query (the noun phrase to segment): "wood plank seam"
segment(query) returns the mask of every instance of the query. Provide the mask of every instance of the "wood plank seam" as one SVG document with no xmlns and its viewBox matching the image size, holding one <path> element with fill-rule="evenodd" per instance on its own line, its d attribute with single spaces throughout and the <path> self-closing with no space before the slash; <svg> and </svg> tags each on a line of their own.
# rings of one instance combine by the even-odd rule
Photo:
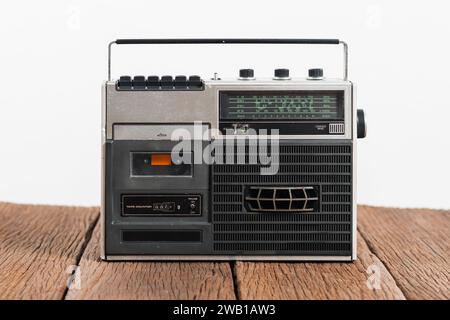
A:
<svg viewBox="0 0 450 320">
<path fill-rule="evenodd" d="M 98 208 L 88 207 L 80 207 L 53 205 L 27 205 L 4 202 L 0 202 L 0 215 L 2 219 L 2 226 L 0 230 L 0 270 L 0 298 L 5 299 L 45 299 L 60 300 L 64 298 L 64 293 L 67 287 L 67 280 L 75 265 L 77 257 L 82 249 L 83 240 L 87 230 L 98 216 Z"/>
<path fill-rule="evenodd" d="M 409 300 L 423 299 L 450 299 L 450 240 L 448 230 L 450 230 L 450 210 L 441 210 L 405 208 L 393 208 L 366 206 L 360 206 L 359 230 L 364 233 L 365 238 L 379 258 L 384 262 Z"/>
<path fill-rule="evenodd" d="M 376 250 L 373 245 L 365 236 L 362 231 L 358 228 L 358 233 L 361 237 L 367 246 L 370 252 L 379 260 L 381 264 L 386 270 L 392 278 L 394 282 L 394 284 L 403 295 L 404 296 L 406 300 L 410 300 L 403 287 L 399 284 L 398 280 L 393 274 L 390 268 L 377 253 Z"/>
<path fill-rule="evenodd" d="M 402 300 L 406 298 L 384 265 L 368 247 L 362 236 L 358 236 L 358 260 L 354 262 L 280 262 L 237 262 L 234 267 L 234 271 L 237 276 L 236 284 L 239 298 L 246 300 L 286 299 L 290 300 L 329 299 L 395 299 Z"/>
<path fill-rule="evenodd" d="M 76 257 L 76 262 L 75 264 L 76 268 L 79 268 L 82 257 L 89 243 L 92 239 L 93 237 L 93 233 L 96 226 L 99 222 L 100 218 L 100 214 L 99 212 L 97 216 L 95 219 L 91 224 L 86 231 L 85 237 L 84 237 L 82 245 Z M 69 291 L 69 286 L 67 286 L 65 290 L 61 300 L 66 300 L 67 295 Z"/>
<path fill-rule="evenodd" d="M 65 300 L 100 299 L 123 299 L 144 300 L 149 299 L 154 300 L 177 299 L 196 300 L 210 299 L 231 300 L 236 299 L 233 287 L 232 273 L 229 262 L 197 262 L 155 261 L 151 262 L 121 261 L 109 262 L 101 261 L 99 257 L 100 231 L 98 222 L 93 231 L 92 237 L 87 246 L 79 263 L 80 269 L 80 286 L 69 289 Z"/>
<path fill-rule="evenodd" d="M 391 276 L 395 282 L 395 284 L 403 294 L 405 296 L 406 300 L 411 300 L 411 299 L 404 287 L 399 282 L 397 278 L 396 278 L 391 270 L 390 266 L 382 259 L 380 255 L 377 254 L 377 251 L 372 242 L 365 237 L 362 233 L 362 231 L 358 229 L 359 233 L 366 243 L 370 251 L 379 259 Z"/>
<path fill-rule="evenodd" d="M 239 289 L 238 282 L 237 274 L 236 269 L 236 261 L 232 262 L 230 262 L 230 267 L 232 275 L 233 285 L 234 293 L 236 301 L 237 300 L 242 300 Z"/>
</svg>

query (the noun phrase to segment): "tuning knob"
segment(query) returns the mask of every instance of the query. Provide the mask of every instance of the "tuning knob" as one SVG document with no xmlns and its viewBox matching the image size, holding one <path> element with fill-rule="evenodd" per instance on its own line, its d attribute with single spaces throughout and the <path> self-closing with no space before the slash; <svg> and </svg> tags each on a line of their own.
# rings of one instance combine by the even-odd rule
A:
<svg viewBox="0 0 450 320">
<path fill-rule="evenodd" d="M 308 78 L 311 80 L 318 80 L 323 79 L 323 69 L 319 68 L 315 68 L 313 69 L 309 69 L 308 72 Z"/>
<path fill-rule="evenodd" d="M 285 80 L 290 79 L 289 73 L 289 69 L 275 69 L 274 74 L 274 79 Z"/>
<path fill-rule="evenodd" d="M 242 79 L 247 79 L 245 80 L 253 79 L 254 77 L 254 70 L 252 69 L 240 69 L 239 72 L 239 78 Z"/>
<path fill-rule="evenodd" d="M 357 109 L 357 138 L 366 138 L 367 128 L 365 120 L 365 115 L 363 110 L 361 109 Z"/>
</svg>

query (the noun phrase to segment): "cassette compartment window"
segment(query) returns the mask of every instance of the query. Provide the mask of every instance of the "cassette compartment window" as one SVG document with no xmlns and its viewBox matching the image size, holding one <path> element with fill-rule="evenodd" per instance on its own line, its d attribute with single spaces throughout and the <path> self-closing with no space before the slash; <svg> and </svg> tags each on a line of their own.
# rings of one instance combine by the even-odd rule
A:
<svg viewBox="0 0 450 320">
<path fill-rule="evenodd" d="M 131 172 L 132 176 L 192 176 L 193 172 L 192 164 L 192 152 L 187 153 L 182 157 L 186 157 L 191 160 L 190 163 L 174 163 L 171 152 L 131 152 Z"/>
</svg>

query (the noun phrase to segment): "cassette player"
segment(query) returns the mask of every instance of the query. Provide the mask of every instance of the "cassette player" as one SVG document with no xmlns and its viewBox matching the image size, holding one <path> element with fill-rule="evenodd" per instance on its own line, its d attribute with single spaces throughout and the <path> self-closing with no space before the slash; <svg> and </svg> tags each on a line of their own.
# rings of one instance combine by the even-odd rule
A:
<svg viewBox="0 0 450 320">
<path fill-rule="evenodd" d="M 102 162 L 101 257 L 106 260 L 272 260 L 351 261 L 356 259 L 356 141 L 366 135 L 364 112 L 356 107 L 355 85 L 347 78 L 347 44 L 342 41 L 329 39 L 122 39 L 111 43 L 109 47 L 108 79 L 102 87 Z M 344 48 L 344 71 L 341 79 L 328 78 L 320 67 L 299 72 L 292 68 L 275 68 L 272 75 L 260 75 L 250 68 L 237 70 L 235 78 L 203 78 L 197 75 L 151 75 L 122 76 L 116 80 L 111 78 L 111 55 L 113 46 L 127 44 L 173 45 L 194 44 L 237 45 L 241 44 L 308 45 L 338 45 Z"/>
<path fill-rule="evenodd" d="M 123 194 L 122 199 L 122 216 L 155 216 L 153 215 L 176 216 L 185 215 L 189 216 L 202 214 L 200 213 L 201 206 L 201 197 L 198 195 L 134 195 Z"/>
</svg>

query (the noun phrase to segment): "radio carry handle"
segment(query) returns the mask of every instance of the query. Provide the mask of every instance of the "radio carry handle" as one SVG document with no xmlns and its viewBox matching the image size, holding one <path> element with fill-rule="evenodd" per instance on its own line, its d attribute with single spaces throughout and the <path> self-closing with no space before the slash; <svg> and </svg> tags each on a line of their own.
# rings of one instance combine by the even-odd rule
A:
<svg viewBox="0 0 450 320">
<path fill-rule="evenodd" d="M 348 80 L 348 47 L 345 42 L 337 39 L 260 39 L 230 38 L 226 39 L 222 38 L 208 38 L 202 39 L 196 38 L 198 39 L 118 39 L 109 43 L 108 50 L 108 81 L 111 81 L 111 60 L 112 46 L 113 44 L 122 45 L 153 44 L 289 44 L 322 45 L 337 45 L 342 44 L 343 46 L 344 59 L 343 64 L 343 80 Z"/>
</svg>

